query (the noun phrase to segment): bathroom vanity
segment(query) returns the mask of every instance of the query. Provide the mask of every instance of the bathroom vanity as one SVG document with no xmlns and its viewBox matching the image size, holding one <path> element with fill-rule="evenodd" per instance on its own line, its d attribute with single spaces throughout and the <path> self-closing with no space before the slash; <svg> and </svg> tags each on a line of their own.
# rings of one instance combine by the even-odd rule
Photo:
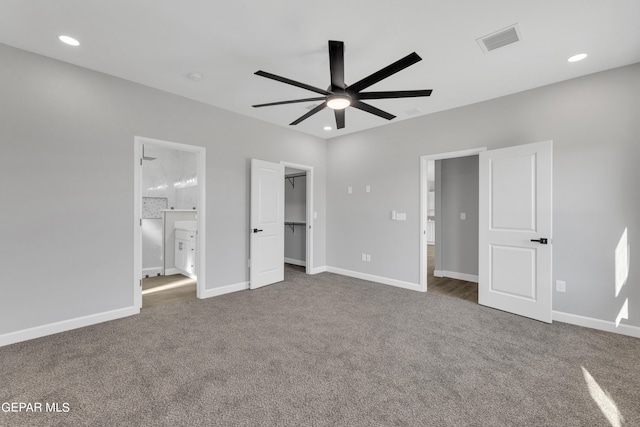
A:
<svg viewBox="0 0 640 427">
<path fill-rule="evenodd" d="M 183 274 L 195 279 L 196 277 L 196 259 L 197 237 L 197 227 L 195 221 L 175 221 L 175 244 L 174 248 L 175 256 L 175 267 Z"/>
</svg>

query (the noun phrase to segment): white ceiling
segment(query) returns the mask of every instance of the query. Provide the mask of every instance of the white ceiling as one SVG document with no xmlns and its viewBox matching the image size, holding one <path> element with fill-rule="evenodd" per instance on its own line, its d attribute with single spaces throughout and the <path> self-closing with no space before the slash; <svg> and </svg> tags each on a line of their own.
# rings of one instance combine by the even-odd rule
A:
<svg viewBox="0 0 640 427">
<path fill-rule="evenodd" d="M 640 1 L 636 0 L 439 0 L 403 0 L 399 1 L 359 0 L 236 0 L 232 1 L 212 0 L 0 0 L 0 42 L 183 96 L 285 127 L 307 111 L 308 103 L 254 109 L 252 104 L 318 96 L 311 92 L 254 75 L 255 71 L 262 70 L 322 88 L 329 87 L 328 40 L 345 41 L 345 78 L 348 85 L 415 51 L 424 60 L 371 87 L 370 90 L 434 89 L 431 98 L 367 101 L 373 105 L 398 116 L 391 122 L 349 107 L 346 112 L 346 129 L 323 131 L 325 125 L 335 126 L 332 110 L 326 109 L 294 127 L 298 130 L 325 139 L 415 117 L 407 112 L 419 108 L 422 115 L 461 106 L 640 61 Z M 524 41 L 484 54 L 475 39 L 517 23 L 521 26 Z M 56 38 L 63 33 L 79 39 L 80 47 L 68 47 Z M 567 57 L 582 52 L 589 53 L 587 60 L 568 64 Z M 185 78 L 189 72 L 200 72 L 205 78 L 198 83 Z"/>
</svg>

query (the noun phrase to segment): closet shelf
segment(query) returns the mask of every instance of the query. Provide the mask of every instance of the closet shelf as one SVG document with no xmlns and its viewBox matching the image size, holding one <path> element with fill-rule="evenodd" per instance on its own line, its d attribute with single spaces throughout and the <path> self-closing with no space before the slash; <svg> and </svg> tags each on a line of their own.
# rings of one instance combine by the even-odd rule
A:
<svg viewBox="0 0 640 427">
<path fill-rule="evenodd" d="M 295 233 L 295 226 L 305 226 L 306 224 L 306 222 L 296 221 L 285 221 L 284 223 L 285 225 L 290 227 L 293 233 Z"/>
</svg>

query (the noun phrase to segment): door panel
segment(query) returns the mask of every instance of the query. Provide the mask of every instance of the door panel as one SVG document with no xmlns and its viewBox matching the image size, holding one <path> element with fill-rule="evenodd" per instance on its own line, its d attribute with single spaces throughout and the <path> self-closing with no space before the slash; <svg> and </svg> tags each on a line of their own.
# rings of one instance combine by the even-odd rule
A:
<svg viewBox="0 0 640 427">
<path fill-rule="evenodd" d="M 533 153 L 528 155 L 514 158 L 499 158 L 491 159 L 489 165 L 489 176 L 491 188 L 492 202 L 490 216 L 492 229 L 531 231 L 535 231 L 536 208 L 535 187 L 536 155 Z M 514 191 L 517 187 L 521 191 Z"/>
<path fill-rule="evenodd" d="M 521 248 L 496 245 L 491 245 L 490 267 L 491 275 L 490 281 L 491 287 L 491 291 L 533 300 L 536 298 L 535 268 L 536 262 L 536 253 L 535 249 L 527 248 Z M 500 267 L 505 265 L 511 266 L 508 270 Z"/>
<path fill-rule="evenodd" d="M 552 186 L 552 141 L 493 150 L 480 153 L 479 272 L 479 304 L 551 323 L 551 299 L 552 295 L 551 280 L 552 252 L 551 248 Z M 548 239 L 546 244 L 531 241 L 541 238 Z"/>
<path fill-rule="evenodd" d="M 251 192 L 250 267 L 250 288 L 253 289 L 284 280 L 284 165 L 252 159 L 251 166 Z"/>
</svg>

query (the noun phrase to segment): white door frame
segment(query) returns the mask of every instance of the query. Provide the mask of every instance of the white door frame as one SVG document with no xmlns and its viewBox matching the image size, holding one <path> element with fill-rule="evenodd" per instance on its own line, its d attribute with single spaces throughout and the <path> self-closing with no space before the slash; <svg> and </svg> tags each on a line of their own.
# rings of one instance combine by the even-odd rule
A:
<svg viewBox="0 0 640 427">
<path fill-rule="evenodd" d="M 197 286 L 197 298 L 204 298 L 206 271 L 206 184 L 206 148 L 202 147 L 138 136 L 134 136 L 134 263 L 133 300 L 134 308 L 140 309 L 142 305 L 142 288 L 141 284 L 142 274 L 142 229 L 140 224 L 142 215 L 142 170 L 141 166 L 142 148 L 144 144 L 166 149 L 195 153 L 197 157 L 198 205 L 197 214 L 197 224 L 198 234 L 196 246 L 197 260 L 196 264 Z"/>
<path fill-rule="evenodd" d="M 306 274 L 314 274 L 313 269 L 314 262 L 313 257 L 313 239 L 314 231 L 313 224 L 314 214 L 313 210 L 314 190 L 314 168 L 311 166 L 303 165 L 282 161 L 279 162 L 286 167 L 306 171 L 306 238 L 306 265 L 305 270 Z"/>
<path fill-rule="evenodd" d="M 428 204 L 428 188 L 427 184 L 428 174 L 428 162 L 431 160 L 440 160 L 477 155 L 481 152 L 486 151 L 486 147 L 451 152 L 428 155 L 424 155 L 420 157 L 420 245 L 420 286 L 419 291 L 427 293 L 427 219 L 429 207 Z"/>
</svg>

